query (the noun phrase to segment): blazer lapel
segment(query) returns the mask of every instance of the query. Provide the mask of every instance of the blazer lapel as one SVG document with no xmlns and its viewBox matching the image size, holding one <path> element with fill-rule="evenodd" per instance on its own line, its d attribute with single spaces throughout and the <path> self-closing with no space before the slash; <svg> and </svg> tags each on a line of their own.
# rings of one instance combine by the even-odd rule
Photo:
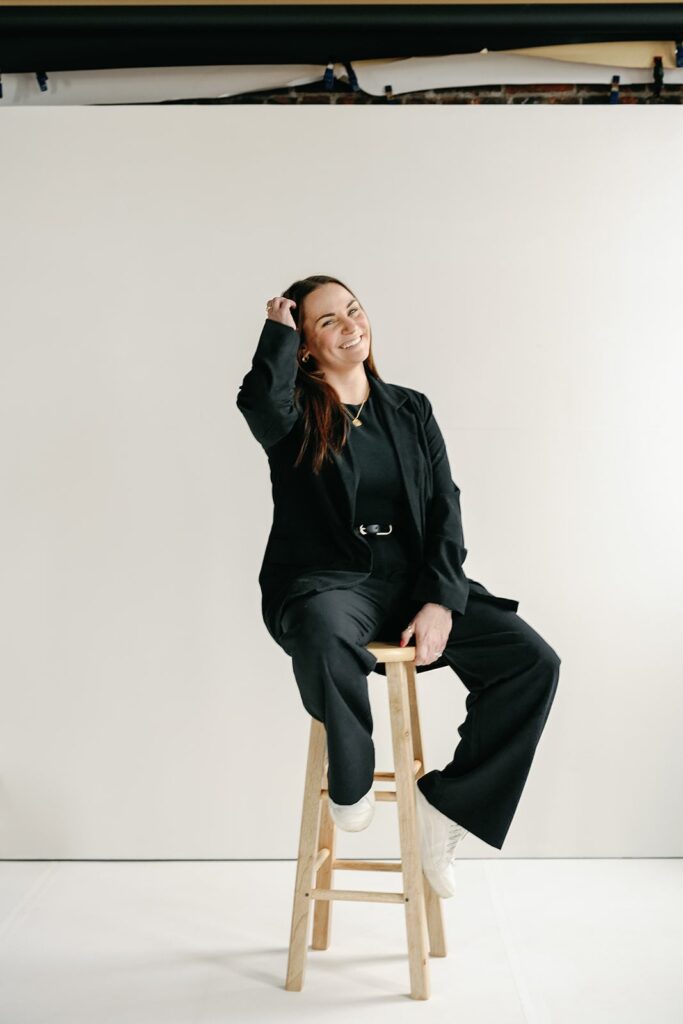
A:
<svg viewBox="0 0 683 1024">
<path fill-rule="evenodd" d="M 332 456 L 337 466 L 342 486 L 345 501 L 341 517 L 344 524 L 352 529 L 355 522 L 355 506 L 359 477 L 358 469 L 349 446 L 339 454 L 332 452 Z"/>
<path fill-rule="evenodd" d="M 371 386 L 381 396 L 380 415 L 383 420 L 397 456 L 413 526 L 421 544 L 424 528 L 424 505 L 421 488 L 423 477 L 420 459 L 420 448 L 417 434 L 415 417 L 408 402 L 408 396 L 392 389 L 392 386 L 372 377 Z"/>
</svg>

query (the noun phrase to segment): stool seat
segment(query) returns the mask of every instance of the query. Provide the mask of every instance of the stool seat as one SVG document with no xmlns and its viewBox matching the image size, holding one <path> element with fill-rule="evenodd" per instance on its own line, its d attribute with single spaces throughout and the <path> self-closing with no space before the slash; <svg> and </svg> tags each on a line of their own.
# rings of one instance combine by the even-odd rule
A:
<svg viewBox="0 0 683 1024">
<path fill-rule="evenodd" d="M 416 648 L 412 646 L 401 647 L 400 645 L 396 644 L 377 642 L 372 642 L 366 645 L 367 650 L 374 654 L 379 663 L 414 662 L 415 658 Z"/>
<path fill-rule="evenodd" d="M 336 827 L 329 811 L 327 780 L 328 757 L 325 725 L 312 717 L 311 722 L 285 988 L 289 991 L 302 991 L 307 959 L 309 926 L 313 907 L 313 929 L 311 949 L 326 950 L 330 946 L 332 902 L 338 900 L 404 904 L 408 955 L 412 999 L 430 998 L 428 955 L 443 957 L 447 955 L 441 898 L 433 890 L 422 870 L 416 810 L 415 783 L 425 772 L 422 740 L 416 689 L 415 647 L 377 641 L 365 645 L 378 661 L 385 664 L 394 762 L 393 771 L 375 771 L 372 780 L 396 782 L 393 790 L 374 790 L 376 800 L 393 801 L 397 803 L 401 858 L 400 862 L 386 861 L 343 860 L 335 857 Z M 402 891 L 388 892 L 342 889 L 333 886 L 335 870 L 389 871 L 402 873 Z"/>
</svg>

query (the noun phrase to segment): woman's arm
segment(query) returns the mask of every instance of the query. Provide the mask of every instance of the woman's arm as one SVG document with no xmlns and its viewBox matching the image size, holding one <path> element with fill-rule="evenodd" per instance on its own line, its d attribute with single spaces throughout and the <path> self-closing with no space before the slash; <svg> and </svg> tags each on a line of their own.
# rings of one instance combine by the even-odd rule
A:
<svg viewBox="0 0 683 1024">
<path fill-rule="evenodd" d="M 236 403 L 246 420 L 252 433 L 264 448 L 270 447 L 289 433 L 299 416 L 293 400 L 294 389 L 298 368 L 296 355 L 300 342 L 300 334 L 295 328 L 268 318 L 264 324 L 252 362 L 252 366 L 244 378 L 238 393 Z"/>
<path fill-rule="evenodd" d="M 445 442 L 428 398 L 422 394 L 424 406 L 424 426 L 429 445 L 433 474 L 433 494 L 427 510 L 425 544 L 425 550 L 422 567 L 411 595 L 415 600 L 443 605 L 456 613 L 464 613 L 469 593 L 469 584 L 462 567 L 467 553 L 464 543 L 459 497 L 460 490 L 452 478 Z"/>
</svg>

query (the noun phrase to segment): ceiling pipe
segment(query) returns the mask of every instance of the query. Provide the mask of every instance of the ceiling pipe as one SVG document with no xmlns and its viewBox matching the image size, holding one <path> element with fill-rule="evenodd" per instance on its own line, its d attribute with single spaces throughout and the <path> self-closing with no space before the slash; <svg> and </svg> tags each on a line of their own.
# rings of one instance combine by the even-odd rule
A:
<svg viewBox="0 0 683 1024">
<path fill-rule="evenodd" d="M 0 5 L 0 74 L 35 72 L 38 68 L 59 71 L 146 67 L 174 67 L 259 64 L 326 64 L 360 60 L 432 56 L 544 46 L 619 41 L 665 40 L 680 41 L 683 37 L 683 4 L 435 4 L 235 5 L 52 5 Z"/>
</svg>

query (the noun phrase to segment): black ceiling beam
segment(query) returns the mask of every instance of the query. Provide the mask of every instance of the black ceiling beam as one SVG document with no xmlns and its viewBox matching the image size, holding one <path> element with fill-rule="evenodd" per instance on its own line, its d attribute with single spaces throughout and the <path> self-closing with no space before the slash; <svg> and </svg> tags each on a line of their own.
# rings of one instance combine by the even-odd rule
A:
<svg viewBox="0 0 683 1024">
<path fill-rule="evenodd" d="M 98 69 L 249 64 L 323 64 L 353 60 L 430 56 L 566 44 L 669 39 L 676 42 L 683 37 L 683 3 L 661 4 L 507 4 L 283 5 L 55 6 L 0 6 L 0 73 Z"/>
</svg>

